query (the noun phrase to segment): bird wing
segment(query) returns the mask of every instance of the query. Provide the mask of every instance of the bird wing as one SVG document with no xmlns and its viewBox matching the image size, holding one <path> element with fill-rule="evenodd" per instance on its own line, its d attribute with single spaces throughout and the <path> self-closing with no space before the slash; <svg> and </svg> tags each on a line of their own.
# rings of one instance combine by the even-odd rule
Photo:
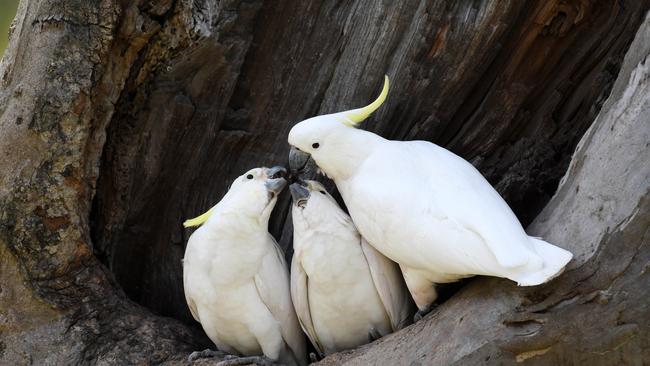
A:
<svg viewBox="0 0 650 366">
<path fill-rule="evenodd" d="M 186 253 L 182 261 L 183 271 L 183 279 L 184 295 L 189 309 L 193 317 L 196 321 L 201 322 L 198 315 L 198 311 L 195 303 L 191 296 L 189 296 L 189 271 L 185 266 L 191 266 L 191 264 L 187 259 L 187 251 L 192 249 L 192 245 L 191 244 L 193 240 L 196 240 L 194 236 L 191 236 L 188 242 Z"/>
<path fill-rule="evenodd" d="M 381 254 L 363 238 L 361 238 L 361 248 L 368 264 L 375 287 L 390 319 L 393 331 L 398 330 L 410 324 L 412 311 L 414 310 L 413 303 L 404 281 L 398 265 Z"/>
<path fill-rule="evenodd" d="M 424 194 L 433 200 L 432 204 L 436 210 L 441 210 L 447 217 L 468 230 L 472 231 L 481 237 L 500 265 L 506 268 L 518 267 L 527 264 L 531 258 L 537 257 L 526 234 L 517 218 L 505 201 L 483 176 L 470 163 L 449 151 L 430 143 L 418 141 L 410 144 L 416 148 L 411 152 L 416 152 L 417 158 L 410 157 L 410 161 L 415 161 L 420 165 L 420 169 L 413 173 L 418 176 L 424 171 L 427 176 L 417 180 L 424 184 Z"/>
<path fill-rule="evenodd" d="M 282 337 L 294 354 L 296 360 L 301 360 L 306 357 L 306 347 L 301 329 L 293 307 L 290 294 L 289 281 L 286 263 L 282 252 L 274 238 L 269 234 L 269 241 L 273 248 L 263 259 L 262 263 L 258 272 L 255 277 L 255 282 L 257 290 L 263 302 L 272 314 L 277 320 L 281 328 Z"/>
<path fill-rule="evenodd" d="M 301 264 L 299 258 L 300 254 L 296 252 L 292 258 L 291 269 L 291 293 L 294 307 L 302 328 L 318 352 L 322 354 L 324 350 L 318 338 L 312 321 L 308 293 L 308 277 Z"/>
<path fill-rule="evenodd" d="M 186 302 L 193 317 L 196 321 L 200 322 L 196 305 L 193 300 L 188 294 L 187 290 L 188 286 L 188 281 L 187 277 L 188 277 L 187 271 L 183 271 L 184 294 L 185 296 Z M 186 266 L 185 262 L 183 262 L 183 266 Z"/>
</svg>

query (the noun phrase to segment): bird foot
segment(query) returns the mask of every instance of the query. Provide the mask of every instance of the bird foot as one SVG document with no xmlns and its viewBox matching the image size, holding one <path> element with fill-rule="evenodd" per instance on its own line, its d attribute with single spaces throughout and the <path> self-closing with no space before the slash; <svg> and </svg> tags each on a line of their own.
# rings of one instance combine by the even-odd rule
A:
<svg viewBox="0 0 650 366">
<path fill-rule="evenodd" d="M 369 342 L 372 342 L 382 337 L 382 336 L 379 332 L 375 327 L 371 327 L 368 334 L 369 340 Z"/>
<path fill-rule="evenodd" d="M 265 356 L 254 356 L 240 357 L 229 355 L 226 359 L 217 363 L 216 366 L 231 366 L 248 365 L 271 366 L 279 366 L 280 364 L 273 360 Z"/>
<path fill-rule="evenodd" d="M 433 311 L 438 307 L 438 304 L 434 303 L 430 303 L 425 309 L 417 311 L 413 318 L 414 319 L 414 323 L 416 323 L 421 320 L 428 314 Z"/>
<path fill-rule="evenodd" d="M 227 354 L 221 351 L 216 350 L 204 349 L 206 350 L 192 352 L 188 357 L 188 362 L 191 364 L 198 359 L 205 358 L 209 358 L 216 357 L 223 358 L 228 356 Z"/>
<path fill-rule="evenodd" d="M 316 363 L 323 359 L 324 357 L 324 355 L 322 354 L 318 354 L 314 352 L 310 352 L 309 354 L 309 358 L 311 363 Z"/>
</svg>

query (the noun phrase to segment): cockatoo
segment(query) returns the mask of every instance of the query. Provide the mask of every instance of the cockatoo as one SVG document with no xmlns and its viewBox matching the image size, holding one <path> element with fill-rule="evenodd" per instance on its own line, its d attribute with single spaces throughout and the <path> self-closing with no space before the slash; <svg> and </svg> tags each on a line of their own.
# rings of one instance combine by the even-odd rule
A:
<svg viewBox="0 0 650 366">
<path fill-rule="evenodd" d="M 398 266 L 377 251 L 361 237 L 349 216 L 343 211 L 320 183 L 315 181 L 305 181 L 302 185 L 296 182 L 289 187 L 293 198 L 292 214 L 294 231 L 293 241 L 294 253 L 291 265 L 291 293 L 295 309 L 303 329 L 319 353 L 324 355 L 359 346 L 408 325 L 411 318 L 412 303 Z"/>
<path fill-rule="evenodd" d="M 437 296 L 434 284 L 451 282 L 474 275 L 485 275 L 509 278 L 523 286 L 537 285 L 548 281 L 559 274 L 572 257 L 572 253 L 539 239 L 527 235 L 517 218 L 503 199 L 471 164 L 445 149 L 427 141 L 392 141 L 355 127 L 380 106 L 387 96 L 389 83 L 387 76 L 380 96 L 368 106 L 343 112 L 313 117 L 296 124 L 289 133 L 288 142 L 293 147 L 290 157 L 292 168 L 300 170 L 310 156 L 322 171 L 335 182 L 355 224 L 363 237 L 380 252 L 400 265 L 411 294 L 421 312 L 425 312 Z"/>
<path fill-rule="evenodd" d="M 306 365 L 306 350 L 305 340 L 291 301 L 288 271 L 282 252 L 268 230 L 269 217 L 276 203 L 277 197 L 287 182 L 282 176 L 285 172 L 284 168 L 254 168 L 236 179 L 222 200 L 203 215 L 185 222 L 186 227 L 202 225 L 189 238 L 183 261 L 183 278 L 186 300 L 193 317 L 200 323 L 208 336 L 220 350 L 235 355 L 251 356 L 264 355 L 268 357 L 247 357 L 228 360 L 219 365 L 242 364 L 249 362 L 269 364 L 269 359 L 288 365 Z"/>
</svg>

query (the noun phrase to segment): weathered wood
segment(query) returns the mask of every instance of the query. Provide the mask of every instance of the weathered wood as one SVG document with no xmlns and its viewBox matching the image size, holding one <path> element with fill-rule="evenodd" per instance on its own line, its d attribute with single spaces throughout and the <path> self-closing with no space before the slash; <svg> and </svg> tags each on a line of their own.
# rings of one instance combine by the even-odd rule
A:
<svg viewBox="0 0 650 366">
<path fill-rule="evenodd" d="M 191 323 L 182 294 L 180 261 L 188 234 L 180 225 L 183 219 L 201 213 L 220 198 L 233 178 L 248 168 L 286 162 L 286 135 L 292 124 L 308 116 L 360 106 L 375 95 L 385 72 L 394 82 L 388 102 L 365 126 L 389 138 L 430 140 L 449 148 L 473 162 L 505 196 L 524 223 L 531 222 L 553 193 L 578 140 L 594 119 L 611 88 L 626 49 L 650 5 L 650 1 L 397 1 L 275 1 L 249 0 L 74 1 L 22 0 L 8 48 L 0 67 L 0 350 L 0 364 L 152 363 L 183 359 L 189 351 L 206 345 L 201 332 L 166 317 L 160 319 L 122 294 L 155 311 Z M 445 305 L 451 321 L 483 300 L 506 312 L 526 291 L 510 298 L 511 285 L 496 280 L 474 283 Z M 427 321 L 380 342 L 376 352 L 363 348 L 358 355 L 380 355 L 384 343 L 405 336 L 417 356 L 429 346 L 433 324 Z M 290 244 L 289 198 L 283 196 L 273 217 L 272 230 L 286 249 Z M 489 347 L 494 362 L 531 347 Z M 542 288 L 554 293 L 574 284 L 568 279 Z M 478 316 L 476 324 L 489 324 L 494 318 Z M 486 286 L 481 300 L 474 297 L 480 286 Z M 519 328 L 536 327 L 535 321 L 522 323 Z M 545 224 L 553 232 L 562 221 Z M 456 326 L 461 337 L 471 330 Z M 616 273 L 610 265 L 601 276 Z M 588 282 L 583 292 L 600 283 Z M 569 236 L 560 245 L 575 243 Z M 483 355 L 474 351 L 465 360 Z M 568 207 L 547 212 L 570 212 Z"/>
<path fill-rule="evenodd" d="M 105 130 L 125 82 L 143 47 L 160 26 L 154 15 L 138 9 L 135 5 L 123 7 L 117 3 L 84 0 L 64 2 L 44 1 L 21 1 L 9 47 L 0 65 L 0 227 L 0 364 L 11 365 L 45 364 L 74 365 L 101 362 L 109 364 L 147 363 L 165 360 L 176 354 L 189 352 L 202 340 L 177 321 L 153 316 L 149 311 L 126 298 L 103 265 L 94 256 L 89 233 L 91 204 L 105 137 Z"/>
</svg>

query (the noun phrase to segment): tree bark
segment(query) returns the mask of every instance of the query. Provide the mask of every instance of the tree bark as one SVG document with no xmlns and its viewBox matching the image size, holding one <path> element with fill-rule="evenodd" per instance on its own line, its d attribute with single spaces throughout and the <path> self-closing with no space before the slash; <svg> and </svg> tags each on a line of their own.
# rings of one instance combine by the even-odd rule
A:
<svg viewBox="0 0 650 366">
<path fill-rule="evenodd" d="M 127 299 L 106 268 L 94 257 L 90 233 L 91 202 L 99 172 L 99 163 L 105 139 L 105 131 L 125 83 L 139 54 L 160 26 L 137 7 L 102 1 L 79 0 L 64 3 L 56 1 L 21 1 L 8 48 L 0 66 L 0 173 L 0 256 L 1 260 L 0 325 L 0 363 L 10 365 L 136 364 L 161 362 L 178 354 L 190 352 L 202 342 L 201 337 L 177 321 L 154 316 L 146 309 Z"/>
<path fill-rule="evenodd" d="M 375 95 L 385 72 L 394 83 L 387 102 L 367 124 L 368 129 L 392 139 L 424 139 L 440 144 L 468 159 L 487 176 L 527 225 L 553 196 L 578 141 L 591 124 L 557 193 L 531 227 L 531 231 L 578 254 L 568 274 L 541 288 L 519 289 L 506 281 L 490 279 L 472 281 L 428 319 L 361 349 L 329 357 L 322 363 L 449 364 L 453 363 L 574 362 L 648 362 L 647 266 L 647 238 L 648 148 L 648 78 L 640 60 L 648 54 L 647 20 L 630 52 L 604 111 L 592 125 L 615 80 L 623 58 L 650 5 L 650 1 L 535 1 L 387 2 L 183 0 L 139 1 L 21 1 L 0 74 L 0 364 L 128 364 L 173 363 L 210 344 L 189 315 L 182 295 L 181 260 L 188 234 L 179 223 L 218 202 L 233 178 L 249 168 L 286 162 L 286 135 L 293 124 L 309 116 L 361 106 Z M 291 247 L 289 196 L 282 196 L 270 227 L 285 249 Z"/>
</svg>

